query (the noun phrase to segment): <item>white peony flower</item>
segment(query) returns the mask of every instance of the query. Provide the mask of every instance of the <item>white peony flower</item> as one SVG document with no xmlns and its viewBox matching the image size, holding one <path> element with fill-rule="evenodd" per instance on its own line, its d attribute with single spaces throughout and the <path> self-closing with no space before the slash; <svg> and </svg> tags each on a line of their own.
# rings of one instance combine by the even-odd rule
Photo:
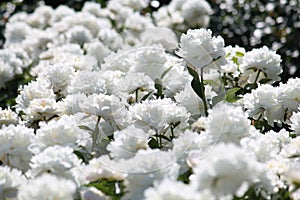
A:
<svg viewBox="0 0 300 200">
<path fill-rule="evenodd" d="M 187 23 L 188 26 L 193 27 L 206 27 L 209 23 L 209 18 L 210 20 L 209 14 L 210 16 L 213 12 L 213 11 L 208 2 L 204 0 L 189 0 L 184 3 L 183 4 L 181 8 L 181 14 L 184 19 L 185 23 Z"/>
<path fill-rule="evenodd" d="M 284 113 L 283 104 L 278 99 L 278 92 L 279 88 L 275 87 L 273 87 L 270 85 L 261 85 L 256 89 L 251 91 L 251 93 L 245 94 L 243 98 L 243 103 L 246 110 L 249 116 L 255 118 L 253 119 L 257 119 L 261 117 L 267 119 L 268 123 L 269 124 L 273 126 L 275 122 L 279 122 L 283 121 L 284 117 Z"/>
<path fill-rule="evenodd" d="M 197 29 L 191 30 L 191 29 L 187 31 L 187 34 L 182 34 L 180 40 L 180 49 L 176 52 L 180 57 L 184 58 L 187 62 L 193 66 L 198 69 L 202 68 L 208 65 L 214 61 L 225 57 L 224 42 L 223 38 L 220 36 L 216 37 L 212 37 L 212 33 L 211 30 L 201 29 Z"/>
<path fill-rule="evenodd" d="M 171 29 L 163 27 L 153 27 L 149 28 L 147 27 L 140 35 L 141 43 L 146 46 L 156 44 L 160 44 L 166 49 L 171 51 L 177 48 L 178 44 L 177 38 L 175 34 Z"/>
<path fill-rule="evenodd" d="M 218 103 L 213 109 L 208 111 L 209 113 L 205 125 L 207 133 L 212 135 L 215 141 L 230 142 L 237 144 L 239 144 L 240 140 L 245 137 L 249 135 L 250 126 L 250 122 L 247 117 L 247 115 L 243 112 L 242 107 L 233 105 L 228 103 Z"/>
<path fill-rule="evenodd" d="M 33 122 L 37 120 L 47 120 L 54 116 L 59 112 L 57 109 L 56 101 L 53 99 L 49 99 L 45 98 L 47 99 L 33 99 L 30 103 L 28 107 L 25 112 L 26 114 L 26 116 L 24 116 L 24 119 L 30 121 L 28 122 Z"/>
<path fill-rule="evenodd" d="M 22 172 L 16 169 L 13 169 L 9 167 L 5 166 L 0 166 L 0 199 L 17 199 L 17 195 L 18 193 L 19 187 L 26 184 L 26 181 L 25 176 L 22 175 Z"/>
<path fill-rule="evenodd" d="M 136 126 L 141 128 L 147 131 L 152 128 L 159 132 L 171 124 L 175 124 L 179 122 L 182 123 L 187 122 L 190 116 L 190 115 L 184 107 L 178 105 L 168 98 L 163 98 L 165 99 L 147 100 L 143 101 L 142 103 L 138 103 L 130 107 L 129 111 L 132 117 L 132 119 Z"/>
<path fill-rule="evenodd" d="M 76 177 L 81 177 L 87 182 L 92 182 L 103 179 L 112 180 L 118 180 L 116 181 L 124 180 L 126 173 L 122 171 L 121 171 L 114 166 L 115 163 L 109 159 L 108 155 L 105 155 L 98 158 L 94 158 L 90 160 L 88 164 L 78 166 L 78 167 L 73 170 L 75 178 Z"/>
<path fill-rule="evenodd" d="M 63 177 L 74 180 L 75 182 L 75 176 L 72 170 L 77 167 L 81 165 L 81 160 L 73 153 L 74 151 L 75 150 L 69 147 L 56 146 L 52 146 L 47 148 L 43 151 L 39 153 L 32 157 L 31 162 L 30 164 L 31 168 L 27 173 L 28 176 L 33 178 L 36 177 L 40 176 L 47 173 L 55 175 L 59 177 Z"/>
<path fill-rule="evenodd" d="M 154 18 L 157 25 L 161 27 L 167 27 L 174 28 L 179 31 L 185 31 L 190 28 L 202 27 L 206 27 L 208 25 L 210 17 L 208 16 L 212 14 L 212 9 L 208 3 L 204 0 L 185 0 L 187 1 L 179 0 L 172 0 L 169 5 L 160 7 L 158 11 L 154 12 Z"/>
<path fill-rule="evenodd" d="M 120 1 L 120 3 L 121 3 L 125 6 L 129 7 L 136 10 L 141 10 L 147 7 L 149 3 L 149 0 L 123 0 L 125 1 Z M 118 0 L 114 0 L 112 1 L 117 1 L 118 3 Z"/>
<path fill-rule="evenodd" d="M 120 100 L 117 96 L 113 95 L 98 94 L 94 94 L 89 96 L 79 105 L 82 111 L 83 112 L 88 114 L 93 115 L 99 116 L 108 121 L 110 121 L 114 119 L 114 115 L 123 107 L 126 105 L 122 102 Z"/>
<path fill-rule="evenodd" d="M 35 99 L 38 100 L 44 100 L 45 102 L 50 101 L 54 101 L 55 99 L 55 95 L 52 89 L 51 88 L 51 84 L 47 79 L 41 78 L 37 78 L 37 80 L 31 82 L 27 85 L 23 86 L 20 93 L 16 99 L 16 103 L 17 103 L 16 107 L 16 111 L 18 112 L 22 111 L 26 114 L 31 111 L 27 109 L 31 106 L 29 105 L 34 103 L 31 102 Z"/>
<path fill-rule="evenodd" d="M 300 78 L 290 78 L 287 82 L 286 84 L 280 84 L 278 94 L 278 100 L 282 105 L 283 107 L 287 109 L 288 112 L 297 111 L 299 110 L 300 98 Z"/>
<path fill-rule="evenodd" d="M 150 77 L 154 80 L 157 78 L 160 78 L 164 71 L 167 70 L 165 64 L 167 61 L 167 57 L 165 51 L 162 47 L 156 46 L 150 46 L 148 47 L 144 47 L 137 49 L 136 62 L 134 67 L 132 70 L 136 72 L 139 72 L 144 73 Z"/>
<path fill-rule="evenodd" d="M 262 134 L 256 130 L 254 131 L 253 129 L 251 137 L 250 135 L 250 137 L 243 138 L 241 141 L 241 145 L 244 149 L 254 153 L 258 161 L 265 163 L 270 160 L 275 158 L 280 152 L 283 146 L 290 142 L 289 132 L 283 130 L 278 133 L 271 131 L 264 134 Z"/>
<path fill-rule="evenodd" d="M 24 172 L 28 170 L 29 168 L 29 163 L 32 156 L 32 154 L 29 150 L 28 148 L 31 143 L 32 143 L 34 135 L 34 133 L 33 129 L 30 129 L 22 125 L 15 126 L 13 125 L 8 125 L 10 126 L 5 126 L 0 129 L 0 161 L 4 164 L 2 165 L 7 165 L 21 170 Z"/>
<path fill-rule="evenodd" d="M 104 63 L 101 67 L 101 69 L 106 70 L 118 70 L 124 72 L 128 72 L 135 64 L 135 60 L 138 50 L 135 49 L 131 50 L 133 49 L 125 51 L 126 50 L 120 51 L 119 51 L 116 53 L 112 53 L 108 56 L 104 58 Z"/>
<path fill-rule="evenodd" d="M 114 29 L 108 28 L 103 28 L 105 29 L 100 29 L 98 36 L 99 40 L 106 46 L 110 49 L 114 51 L 117 51 L 118 49 L 122 49 L 123 43 L 123 39 Z"/>
<path fill-rule="evenodd" d="M 176 181 L 172 180 L 164 179 L 161 183 L 154 182 L 154 187 L 149 188 L 145 190 L 144 194 L 145 198 L 145 200 L 162 200 L 166 199 L 179 200 L 196 200 L 194 199 L 201 200 L 215 200 L 214 196 L 209 190 L 205 190 L 201 192 L 199 192 L 195 190 L 190 186 L 181 182 Z"/>
<path fill-rule="evenodd" d="M 150 16 L 146 15 L 142 15 L 138 12 L 135 12 L 127 17 L 124 24 L 124 28 L 129 29 L 131 31 L 143 31 L 145 29 L 154 27 L 154 26 L 151 20 Z"/>
<path fill-rule="evenodd" d="M 173 146 L 172 150 L 173 156 L 177 158 L 177 162 L 180 166 L 180 174 L 186 172 L 189 168 L 188 164 L 193 164 L 191 163 L 187 163 L 187 158 L 190 151 L 192 151 L 197 152 L 198 156 L 199 157 L 203 157 L 212 149 L 211 144 L 213 144 L 213 140 L 211 136 L 206 133 L 201 133 L 200 136 L 197 132 L 193 132 L 189 130 L 186 130 L 186 131 L 180 134 L 179 134 L 178 138 L 176 138 L 172 140 Z"/>
<path fill-rule="evenodd" d="M 227 198 L 231 198 L 235 195 L 241 195 L 255 182 L 257 177 L 260 172 L 260 166 L 257 162 L 254 156 L 250 153 L 233 144 L 229 144 L 219 143 L 213 149 L 205 158 L 200 159 L 197 157 L 193 157 L 193 154 L 190 155 L 188 159 L 197 164 L 193 169 L 194 174 L 190 176 L 191 186 L 199 191 L 203 191 L 205 189 L 210 189 L 215 196 L 219 199 L 227 197 Z"/>
<path fill-rule="evenodd" d="M 114 132 L 114 141 L 110 142 L 110 143 L 107 147 L 107 149 L 110 153 L 111 157 L 115 159 L 127 159 L 132 157 L 141 149 L 149 149 L 148 145 L 149 135 L 141 129 L 138 128 L 132 125 L 122 130 Z"/>
<path fill-rule="evenodd" d="M 76 93 L 78 94 L 72 94 L 68 95 L 63 99 L 57 103 L 58 111 L 59 109 L 61 115 L 67 114 L 68 115 L 77 113 L 82 111 L 80 107 L 81 103 L 86 99 L 86 95 L 85 95 L 81 93 Z"/>
<path fill-rule="evenodd" d="M 32 68 L 30 73 L 35 76 L 41 72 L 44 68 L 49 66 L 50 65 L 54 65 L 58 63 L 64 63 L 64 65 L 73 67 L 76 70 L 86 71 L 85 70 L 91 71 L 95 69 L 99 69 L 99 67 L 97 61 L 95 57 L 90 55 L 83 55 L 83 51 L 80 47 L 79 45 L 70 43 L 71 44 L 66 44 L 59 47 L 56 47 L 48 50 L 40 54 L 39 58 L 41 59 L 39 63 L 39 64 Z"/>
<path fill-rule="evenodd" d="M 81 11 L 83 12 L 87 12 L 96 16 L 101 16 L 101 4 L 94 2 L 85 2 L 83 6 Z"/>
<path fill-rule="evenodd" d="M 99 66 L 104 62 L 104 58 L 110 54 L 111 52 L 111 50 L 102 43 L 99 41 L 92 41 L 92 42 L 84 44 L 84 48 L 86 51 L 86 53 L 87 55 L 95 57 Z"/>
<path fill-rule="evenodd" d="M 0 127 L 4 125 L 8 125 L 12 124 L 14 125 L 18 124 L 19 120 L 20 120 L 17 114 L 9 108 L 5 109 L 0 108 Z"/>
<path fill-rule="evenodd" d="M 54 92 L 61 92 L 65 90 L 65 89 L 68 85 L 72 76 L 76 73 L 75 72 L 74 68 L 64 63 L 58 63 L 56 64 L 47 66 L 39 75 L 39 77 L 44 77 L 50 81 L 53 88 Z"/>
<path fill-rule="evenodd" d="M 30 150 L 35 153 L 39 153 L 48 147 L 57 145 L 70 147 L 74 149 L 79 146 L 83 146 L 88 147 L 91 142 L 91 138 L 90 134 L 84 131 L 78 127 L 76 122 L 73 116 L 63 115 L 60 119 L 56 120 L 52 120 L 48 123 L 40 122 L 40 127 L 37 131 L 33 142 L 30 146 Z"/>
<path fill-rule="evenodd" d="M 56 199 L 73 200 L 75 195 L 76 187 L 75 183 L 69 180 L 60 178 L 53 175 L 47 174 L 45 174 L 41 176 L 36 178 L 29 181 L 28 184 L 23 185 L 20 188 L 18 195 L 18 199 L 21 200 L 39 200 L 43 199 L 48 200 Z"/>
<path fill-rule="evenodd" d="M 88 29 L 83 26 L 75 26 L 73 27 L 65 33 L 66 35 L 67 41 L 71 43 L 76 43 L 83 47 L 84 43 L 91 42 L 91 41 L 93 37 L 91 33 Z"/>
<path fill-rule="evenodd" d="M 29 14 L 26 20 L 27 23 L 33 27 L 41 29 L 43 29 L 47 27 L 49 25 L 51 17 L 54 11 L 52 7 L 44 5 L 40 5 L 35 9 L 33 13 Z"/>
<path fill-rule="evenodd" d="M 121 97 L 122 97 L 127 100 L 130 94 L 137 94 L 138 99 L 135 99 L 135 101 L 140 101 L 142 97 L 151 91 L 154 91 L 155 89 L 154 85 L 154 81 L 148 76 L 143 73 L 134 72 L 130 72 L 119 79 L 114 88 L 114 93 Z"/>
<path fill-rule="evenodd" d="M 52 26 L 56 25 L 55 24 L 55 22 L 61 21 L 64 17 L 72 15 L 76 12 L 71 8 L 65 5 L 59 5 L 54 11 L 52 15 L 51 22 Z"/>
<path fill-rule="evenodd" d="M 66 24 L 68 28 L 65 29 L 65 31 L 72 28 L 73 27 L 78 26 L 82 26 L 86 28 L 91 33 L 93 37 L 96 37 L 98 34 L 102 24 L 98 22 L 102 21 L 94 15 L 90 13 L 86 12 L 76 12 L 76 13 L 69 15 L 65 16 L 60 22 L 63 24 Z M 106 26 L 105 26 L 101 28 L 106 28 Z"/>
<path fill-rule="evenodd" d="M 13 49 L 6 48 L 8 49 L 1 49 L 0 52 L 0 88 L 5 88 L 5 83 L 13 78 L 15 74 L 21 74 L 23 70 L 24 69 L 21 69 L 25 67 L 23 62 L 20 57 L 19 59 Z M 23 61 L 26 62 L 26 60 Z"/>
<path fill-rule="evenodd" d="M 159 182 L 165 178 L 169 178 L 170 180 L 174 180 L 178 177 L 178 173 L 179 167 L 176 160 L 171 153 L 158 150 L 148 149 L 150 150 L 143 150 L 139 151 L 133 158 L 123 161 L 119 162 L 115 167 L 120 170 L 127 172 L 127 176 L 124 181 L 126 194 L 121 198 L 125 200 L 130 199 L 142 199 L 144 191 L 153 184 L 154 180 L 155 181 Z"/>
<path fill-rule="evenodd" d="M 106 85 L 105 81 L 102 77 L 102 74 L 98 72 L 92 71 L 77 71 L 76 75 L 71 77 L 70 83 L 66 89 L 65 95 L 70 94 L 82 93 L 88 95 L 94 94 L 95 93 L 97 94 L 106 92 Z"/>
<path fill-rule="evenodd" d="M 291 123 L 290 122 L 291 128 L 294 132 L 294 134 L 299 135 L 300 133 L 300 112 L 296 112 L 296 113 L 294 112 L 291 117 L 290 119 Z"/>
<path fill-rule="evenodd" d="M 20 43 L 26 39 L 26 36 L 30 34 L 32 29 L 28 24 L 18 21 L 20 22 L 8 22 L 6 25 L 6 26 L 4 34 L 6 40 L 5 47 Z"/>
<path fill-rule="evenodd" d="M 249 83 L 253 83 L 255 81 L 256 77 L 259 72 L 259 70 L 263 72 L 261 73 L 260 73 L 257 81 L 258 81 L 265 78 L 270 79 L 269 83 L 274 83 L 275 81 L 279 81 L 280 79 L 279 75 L 281 74 L 282 70 L 282 69 L 280 65 L 281 60 L 280 55 L 276 54 L 275 52 L 270 50 L 265 46 L 264 47 L 247 52 L 241 59 L 240 70 L 242 72 L 242 76 L 244 76 L 248 77 L 248 81 Z"/>
</svg>

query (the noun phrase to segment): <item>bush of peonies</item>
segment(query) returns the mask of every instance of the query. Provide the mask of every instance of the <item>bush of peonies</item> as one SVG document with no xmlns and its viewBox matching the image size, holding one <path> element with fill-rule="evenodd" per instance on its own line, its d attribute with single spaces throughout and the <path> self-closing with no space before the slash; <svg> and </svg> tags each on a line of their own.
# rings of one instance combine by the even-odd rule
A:
<svg viewBox="0 0 300 200">
<path fill-rule="evenodd" d="M 299 132 L 300 78 L 294 78 L 275 86 L 271 85 L 279 81 L 282 69 L 280 56 L 266 46 L 248 51 L 238 46 L 226 46 L 222 37 L 216 36 L 208 29 L 195 27 L 208 25 L 211 9 L 205 0 L 176 0 L 152 13 L 144 11 L 148 4 L 143 1 L 130 0 L 125 1 L 111 0 L 103 9 L 98 3 L 86 2 L 80 12 L 62 5 L 55 9 L 41 4 L 33 13 L 18 13 L 10 18 L 5 30 L 6 42 L 0 52 L 0 89 L 7 88 L 16 76 L 28 76 L 31 81 L 20 87 L 13 106 L 0 108 L 0 199 L 40 200 L 45 199 L 77 199 L 88 200 L 111 199 L 180 199 L 184 200 L 249 199 L 300 199 L 300 151 Z M 185 31 L 181 35 L 173 29 Z"/>
</svg>

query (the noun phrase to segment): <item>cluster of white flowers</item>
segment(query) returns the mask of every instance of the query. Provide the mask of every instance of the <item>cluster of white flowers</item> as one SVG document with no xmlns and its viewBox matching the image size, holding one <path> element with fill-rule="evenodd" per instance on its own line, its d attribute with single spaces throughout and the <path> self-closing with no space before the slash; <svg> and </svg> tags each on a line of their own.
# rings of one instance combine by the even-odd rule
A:
<svg viewBox="0 0 300 200">
<path fill-rule="evenodd" d="M 289 122 L 292 114 L 299 111 L 300 96 L 299 94 L 300 78 L 292 78 L 287 81 L 286 85 L 281 83 L 278 87 L 274 87 L 270 85 L 262 85 L 257 88 L 250 93 L 243 96 L 243 103 L 250 117 L 259 118 L 265 118 L 269 124 L 273 126 L 275 122 L 279 123 L 285 122 Z M 295 116 L 293 122 L 296 123 Z"/>
<path fill-rule="evenodd" d="M 279 191 L 299 186 L 300 126 L 300 78 L 294 78 L 276 87 L 269 84 L 278 81 L 281 71 L 280 56 L 266 47 L 247 52 L 241 47 L 226 46 L 222 36 L 213 36 L 211 29 L 190 29 L 177 41 L 176 34 L 166 27 L 185 29 L 207 25 L 212 10 L 205 0 L 174 0 L 167 6 L 163 6 L 151 15 L 145 11 L 150 1 L 138 0 L 111 0 L 103 9 L 98 3 L 86 2 L 80 12 L 61 5 L 55 9 L 42 5 L 30 14 L 18 13 L 10 18 L 5 31 L 5 48 L 0 51 L 0 89 L 16 74 L 20 74 L 31 63 L 30 74 L 36 78 L 20 88 L 14 107 L 0 109 L 0 199 L 20 199 L 24 200 L 51 199 L 109 199 L 113 196 L 122 199 L 165 199 L 208 200 L 242 198 L 252 192 L 269 200 Z M 272 127 L 281 128 L 278 132 L 273 132 Z"/>
</svg>

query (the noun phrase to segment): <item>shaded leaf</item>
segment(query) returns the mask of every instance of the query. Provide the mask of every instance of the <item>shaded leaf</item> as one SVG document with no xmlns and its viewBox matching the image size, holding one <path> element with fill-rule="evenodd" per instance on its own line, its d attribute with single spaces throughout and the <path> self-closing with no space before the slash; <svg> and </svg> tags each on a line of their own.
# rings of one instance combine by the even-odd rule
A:
<svg viewBox="0 0 300 200">
<path fill-rule="evenodd" d="M 197 71 L 196 72 L 196 68 L 195 70 L 192 66 L 188 66 L 187 68 L 189 73 L 192 77 L 200 82 L 199 75 Z"/>
<path fill-rule="evenodd" d="M 149 147 L 150 145 L 150 148 L 154 149 L 159 148 L 159 144 L 157 140 L 153 138 L 152 137 L 148 143 Z"/>
<path fill-rule="evenodd" d="M 87 126 L 81 125 L 77 127 L 80 127 L 78 128 L 89 131 L 94 132 L 94 130 L 93 130 Z"/>
<path fill-rule="evenodd" d="M 191 85 L 196 94 L 203 100 L 204 96 L 203 98 L 201 87 L 202 88 L 201 84 L 199 80 L 193 79 L 191 83 Z"/>
<path fill-rule="evenodd" d="M 231 102 L 231 103 L 235 102 L 239 99 L 236 95 L 236 91 L 237 92 L 241 89 L 239 88 L 232 88 L 228 90 L 227 89 L 225 99 L 227 102 Z"/>
<path fill-rule="evenodd" d="M 259 83 L 264 84 L 265 84 L 271 81 L 273 79 L 264 78 L 266 79 L 261 79 L 259 82 Z"/>
<path fill-rule="evenodd" d="M 218 87 L 219 85 L 216 81 L 212 80 L 204 80 L 203 83 L 206 84 L 207 84 Z"/>
<path fill-rule="evenodd" d="M 153 91 L 150 91 L 150 92 L 142 97 L 141 102 L 147 100 L 145 99 L 149 99 L 147 98 L 150 97 L 153 93 Z"/>
<path fill-rule="evenodd" d="M 212 98 L 212 106 L 215 106 L 218 102 L 223 101 L 226 95 L 225 92 L 221 92 L 219 95 Z"/>
<path fill-rule="evenodd" d="M 162 80 L 168 72 L 174 67 L 172 66 L 170 67 L 162 73 L 161 78 Z"/>
</svg>

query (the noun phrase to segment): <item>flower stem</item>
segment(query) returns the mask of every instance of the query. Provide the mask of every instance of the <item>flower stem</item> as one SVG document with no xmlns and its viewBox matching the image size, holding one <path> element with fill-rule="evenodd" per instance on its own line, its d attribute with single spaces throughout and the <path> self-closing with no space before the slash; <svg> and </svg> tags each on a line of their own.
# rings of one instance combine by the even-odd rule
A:
<svg viewBox="0 0 300 200">
<path fill-rule="evenodd" d="M 135 90 L 135 102 L 138 103 L 138 94 L 139 88 Z"/>
<path fill-rule="evenodd" d="M 254 84 L 256 84 L 258 80 L 259 76 L 261 72 L 260 68 L 257 73 L 256 77 L 254 81 Z"/>
<path fill-rule="evenodd" d="M 200 72 L 201 90 L 201 96 L 203 97 L 202 102 L 203 100 L 204 108 L 205 116 L 208 116 L 208 110 L 206 98 L 205 93 L 204 81 L 203 76 L 203 69 L 202 67 Z"/>
</svg>

